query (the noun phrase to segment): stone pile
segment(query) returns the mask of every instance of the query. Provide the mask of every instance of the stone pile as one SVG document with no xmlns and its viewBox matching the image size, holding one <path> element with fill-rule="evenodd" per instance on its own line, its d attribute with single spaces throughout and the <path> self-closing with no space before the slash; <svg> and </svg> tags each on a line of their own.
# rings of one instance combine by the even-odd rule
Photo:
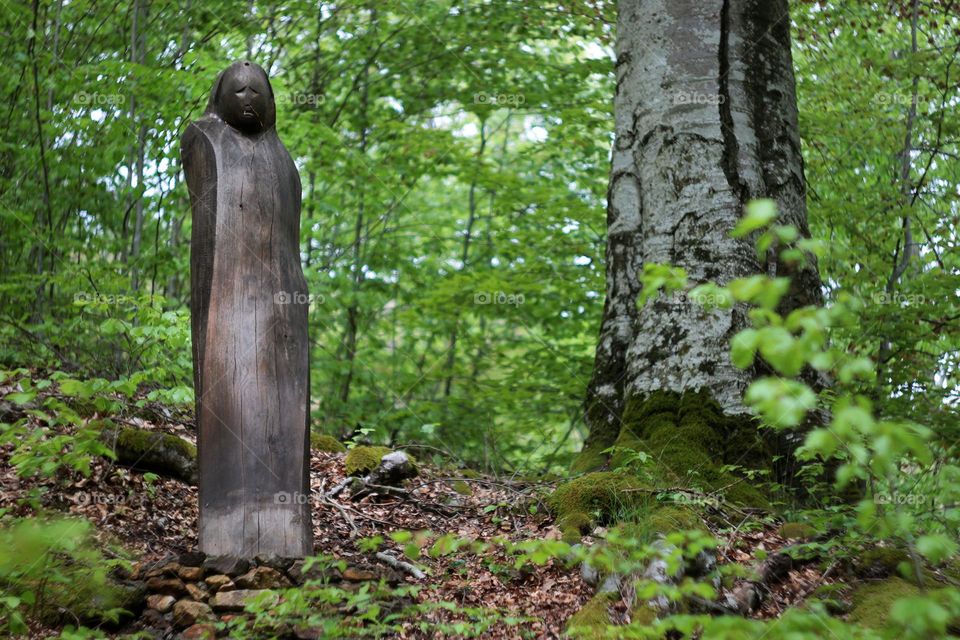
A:
<svg viewBox="0 0 960 640">
<path fill-rule="evenodd" d="M 217 621 L 227 622 L 243 614 L 245 605 L 267 592 L 279 602 L 280 594 L 271 591 L 302 585 L 309 580 L 325 580 L 342 588 L 356 587 L 361 582 L 379 580 L 381 575 L 370 570 L 350 567 L 342 571 L 315 565 L 307 570 L 303 559 L 258 556 L 251 560 L 230 556 L 208 557 L 199 550 L 169 557 L 151 565 L 137 565 L 131 578 L 144 582 L 146 589 L 146 607 L 137 626 L 158 638 L 212 639 L 218 636 Z M 291 629 L 284 636 L 306 640 L 320 638 L 319 630 Z M 382 577 L 393 583 L 403 577 L 390 571 Z"/>
</svg>

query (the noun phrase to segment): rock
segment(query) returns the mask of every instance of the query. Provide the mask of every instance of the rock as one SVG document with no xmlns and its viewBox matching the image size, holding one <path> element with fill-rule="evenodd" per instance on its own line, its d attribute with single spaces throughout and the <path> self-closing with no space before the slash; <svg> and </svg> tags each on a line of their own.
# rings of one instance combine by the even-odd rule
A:
<svg viewBox="0 0 960 640">
<path fill-rule="evenodd" d="M 163 614 L 156 610 L 149 608 L 143 611 L 141 618 L 143 626 L 161 630 L 166 629 L 171 625 Z"/>
<path fill-rule="evenodd" d="M 293 632 L 294 637 L 298 640 L 322 640 L 324 631 L 322 628 L 294 627 Z"/>
<path fill-rule="evenodd" d="M 189 582 L 197 582 L 203 579 L 203 569 L 198 566 L 180 566 L 176 574 L 182 579 Z"/>
<path fill-rule="evenodd" d="M 147 591 L 153 594 L 160 594 L 176 596 L 180 596 L 186 593 L 186 589 L 184 583 L 178 578 L 168 578 L 154 577 L 146 580 L 146 587 Z"/>
<path fill-rule="evenodd" d="M 189 627 L 199 622 L 207 622 L 214 621 L 215 617 L 210 607 L 206 604 L 187 599 L 177 601 L 173 608 L 173 623 L 178 628 L 184 628 Z"/>
<path fill-rule="evenodd" d="M 602 582 L 597 590 L 597 594 L 609 594 L 618 593 L 621 588 L 621 577 L 616 574 L 610 574 Z"/>
<path fill-rule="evenodd" d="M 197 550 L 193 550 L 180 554 L 178 561 L 180 565 L 188 567 L 201 567 L 207 556 L 204 552 Z"/>
<path fill-rule="evenodd" d="M 280 572 L 286 572 L 297 560 L 296 558 L 279 556 L 271 554 L 272 555 L 259 555 L 255 557 L 255 563 L 259 566 L 263 566 L 275 569 Z"/>
<path fill-rule="evenodd" d="M 176 598 L 170 595 L 153 594 L 147 597 L 146 602 L 147 607 L 161 613 L 166 613 L 171 610 L 176 600 Z"/>
<path fill-rule="evenodd" d="M 250 563 L 248 560 L 234 556 L 213 556 L 205 559 L 202 565 L 205 575 L 216 574 L 224 574 L 231 577 L 235 577 L 248 571 L 250 567 Z"/>
<path fill-rule="evenodd" d="M 591 586 L 596 586 L 600 581 L 601 576 L 599 570 L 586 562 L 581 563 L 581 576 L 585 583 Z"/>
<path fill-rule="evenodd" d="M 214 640 L 216 637 L 216 629 L 214 625 L 210 624 L 194 624 L 187 628 L 182 632 L 180 637 L 185 640 Z"/>
<path fill-rule="evenodd" d="M 374 572 L 353 567 L 349 567 L 344 570 L 342 575 L 343 579 L 349 582 L 360 582 L 377 580 L 378 576 Z"/>
<path fill-rule="evenodd" d="M 193 600 L 202 602 L 208 600 L 208 592 L 196 584 L 192 583 L 188 583 L 185 585 L 188 594 Z"/>
<path fill-rule="evenodd" d="M 275 589 L 284 588 L 292 586 L 290 581 L 279 571 L 273 568 L 265 566 L 261 566 L 252 569 L 234 580 L 235 585 L 241 589 Z"/>
<path fill-rule="evenodd" d="M 169 562 L 157 567 L 150 569 L 143 573 L 145 578 L 162 577 L 176 577 L 180 568 L 179 564 L 175 562 Z"/>
<path fill-rule="evenodd" d="M 392 486 L 399 485 L 403 480 L 418 476 L 418 470 L 406 453 L 401 451 L 393 451 L 382 456 L 379 464 L 364 480 L 369 484 Z"/>
<path fill-rule="evenodd" d="M 215 593 L 221 591 L 233 591 L 236 587 L 232 580 L 227 575 L 213 575 L 205 578 L 205 583 L 210 589 L 210 591 Z"/>
<path fill-rule="evenodd" d="M 251 601 L 261 594 L 267 592 L 264 590 L 252 590 L 244 589 L 225 592 L 220 590 L 209 600 L 210 606 L 215 611 L 220 612 L 222 611 L 235 612 L 243 610 L 247 602 Z M 279 601 L 279 594 L 273 594 L 277 601 Z"/>
<path fill-rule="evenodd" d="M 330 568 L 324 569 L 319 563 L 314 563 L 309 570 L 304 571 L 305 561 L 301 559 L 297 559 L 287 571 L 287 574 L 296 585 L 301 586 L 308 581 L 336 580 L 340 578 L 340 572 L 335 568 Z"/>
</svg>

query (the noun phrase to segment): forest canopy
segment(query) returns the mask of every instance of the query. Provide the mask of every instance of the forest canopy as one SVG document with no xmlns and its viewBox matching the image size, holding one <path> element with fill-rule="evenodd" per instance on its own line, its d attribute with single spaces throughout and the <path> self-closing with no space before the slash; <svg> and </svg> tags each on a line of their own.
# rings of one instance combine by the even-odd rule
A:
<svg viewBox="0 0 960 640">
<path fill-rule="evenodd" d="M 377 539 L 414 564 L 431 546 L 404 530 L 437 527 L 411 517 L 384 529 L 385 511 L 364 511 L 370 488 L 344 508 L 327 490 L 374 471 L 385 452 L 409 450 L 423 481 L 451 489 L 440 509 L 477 508 L 443 533 L 491 539 L 511 517 L 531 519 L 531 534 L 502 553 L 523 555 L 516 568 L 499 556 L 483 565 L 498 576 L 551 562 L 549 581 L 575 580 L 558 569 L 573 545 L 578 562 L 609 569 L 619 537 L 590 546 L 618 524 L 627 527 L 626 547 L 670 538 L 676 564 L 718 547 L 721 563 L 767 568 L 764 541 L 803 540 L 804 561 L 790 560 L 795 584 L 809 564 L 819 578 L 799 591 L 783 628 L 870 638 L 862 602 L 892 612 L 896 637 L 939 637 L 960 628 L 957 444 L 960 432 L 960 5 L 952 0 L 794 1 L 781 24 L 793 70 L 807 228 L 797 228 L 770 194 L 756 194 L 728 229 L 754 253 L 816 259 L 819 303 L 801 311 L 780 307 L 779 278 L 712 282 L 671 265 L 646 262 L 635 274 L 637 313 L 650 313 L 666 296 L 695 293 L 744 310 L 742 333 L 731 332 L 723 360 L 757 375 L 743 402 L 753 416 L 701 439 L 698 420 L 714 421 L 713 400 L 677 396 L 668 412 L 655 407 L 669 393 L 620 410 L 611 440 L 591 451 L 591 380 L 595 379 L 605 302 L 610 305 L 611 167 L 617 143 L 615 104 L 629 59 L 617 55 L 618 3 L 606 1 L 257 2 L 39 1 L 1 5 L 0 22 L 9 70 L 0 80 L 8 111 L 0 143 L 0 536 L 18 551 L 0 555 L 0 628 L 20 635 L 68 625 L 110 628 L 96 616 L 45 616 L 40 576 L 15 562 L 15 554 L 69 555 L 98 568 L 90 588 L 101 595 L 114 587 L 105 564 L 124 553 L 95 551 L 91 537 L 105 532 L 126 542 L 123 510 L 74 530 L 51 516 L 78 511 L 65 494 L 131 466 L 143 492 L 179 491 L 192 510 L 171 532 L 132 544 L 142 562 L 190 550 L 196 508 L 190 262 L 193 219 L 181 161 L 181 135 L 206 110 L 215 77 L 234 60 L 253 60 L 268 72 L 276 104 L 276 126 L 302 180 L 300 259 L 309 292 L 309 437 L 324 474 L 320 510 L 351 538 Z M 620 606 L 592 594 L 577 576 L 577 623 L 557 607 L 529 637 L 620 621 L 629 629 L 687 614 L 724 619 L 744 608 L 685 585 Z M 374 624 L 374 636 L 399 632 L 396 623 L 342 595 L 356 628 Z M 674 94 L 672 107 L 709 107 L 728 119 L 721 94 Z M 447 635 L 492 633 L 518 612 L 498 602 L 500 618 L 486 626 L 442 628 Z M 677 195 L 689 187 L 679 175 L 692 160 L 680 154 L 662 160 Z M 914 621 L 880 586 L 890 582 L 922 611 Z M 718 18 L 728 19 L 729 4 L 760 15 L 760 3 L 716 2 Z M 761 441 L 772 448 L 763 460 L 732 455 Z M 677 457 L 677 445 L 656 439 L 665 428 L 701 466 Z M 470 546 L 434 538 L 439 559 Z M 659 598 L 700 604 L 702 608 L 638 606 Z M 779 620 L 758 598 L 746 617 Z M 339 558 L 374 550 L 361 546 L 321 550 Z M 77 579 L 69 565 L 56 568 L 62 585 Z M 700 618 L 672 630 L 713 629 Z M 664 3 L 620 2 L 653 13 Z M 281 615 L 263 600 L 247 611 Z M 725 28 L 715 35 L 721 47 L 731 45 Z M 643 574 L 645 562 L 617 576 Z"/>
</svg>

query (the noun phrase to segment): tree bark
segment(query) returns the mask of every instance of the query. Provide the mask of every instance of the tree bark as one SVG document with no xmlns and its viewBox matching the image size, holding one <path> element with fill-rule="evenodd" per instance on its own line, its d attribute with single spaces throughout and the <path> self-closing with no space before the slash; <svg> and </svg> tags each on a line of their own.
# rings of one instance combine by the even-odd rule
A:
<svg viewBox="0 0 960 640">
<path fill-rule="evenodd" d="M 616 56 L 615 135 L 608 198 L 607 290 L 593 377 L 588 388 L 586 407 L 589 445 L 610 446 L 616 439 L 626 398 L 664 390 L 680 392 L 706 389 L 728 414 L 745 413 L 741 398 L 755 372 L 736 369 L 729 360 L 729 339 L 746 324 L 745 309 L 706 311 L 698 303 L 661 295 L 638 310 L 639 278 L 645 263 L 663 263 L 685 268 L 691 283 L 724 282 L 756 273 L 793 277 L 793 286 L 782 306 L 785 310 L 820 301 L 819 277 L 815 268 L 792 269 L 771 255 L 759 261 L 751 239 L 734 239 L 728 236 L 750 198 L 769 197 L 779 204 L 781 223 L 792 224 L 807 236 L 805 191 L 790 44 L 790 22 L 786 0 L 620 0 L 617 27 Z"/>
</svg>

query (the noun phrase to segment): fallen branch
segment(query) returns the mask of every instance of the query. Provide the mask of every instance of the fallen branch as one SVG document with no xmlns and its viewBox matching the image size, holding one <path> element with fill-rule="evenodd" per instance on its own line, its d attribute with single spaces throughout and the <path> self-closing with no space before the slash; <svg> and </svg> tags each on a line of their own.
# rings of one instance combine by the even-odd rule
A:
<svg viewBox="0 0 960 640">
<path fill-rule="evenodd" d="M 410 563 L 402 561 L 391 555 L 385 552 L 376 552 L 375 557 L 396 570 L 402 570 L 417 579 L 422 579 L 426 578 L 426 574 L 421 569 Z"/>
</svg>

